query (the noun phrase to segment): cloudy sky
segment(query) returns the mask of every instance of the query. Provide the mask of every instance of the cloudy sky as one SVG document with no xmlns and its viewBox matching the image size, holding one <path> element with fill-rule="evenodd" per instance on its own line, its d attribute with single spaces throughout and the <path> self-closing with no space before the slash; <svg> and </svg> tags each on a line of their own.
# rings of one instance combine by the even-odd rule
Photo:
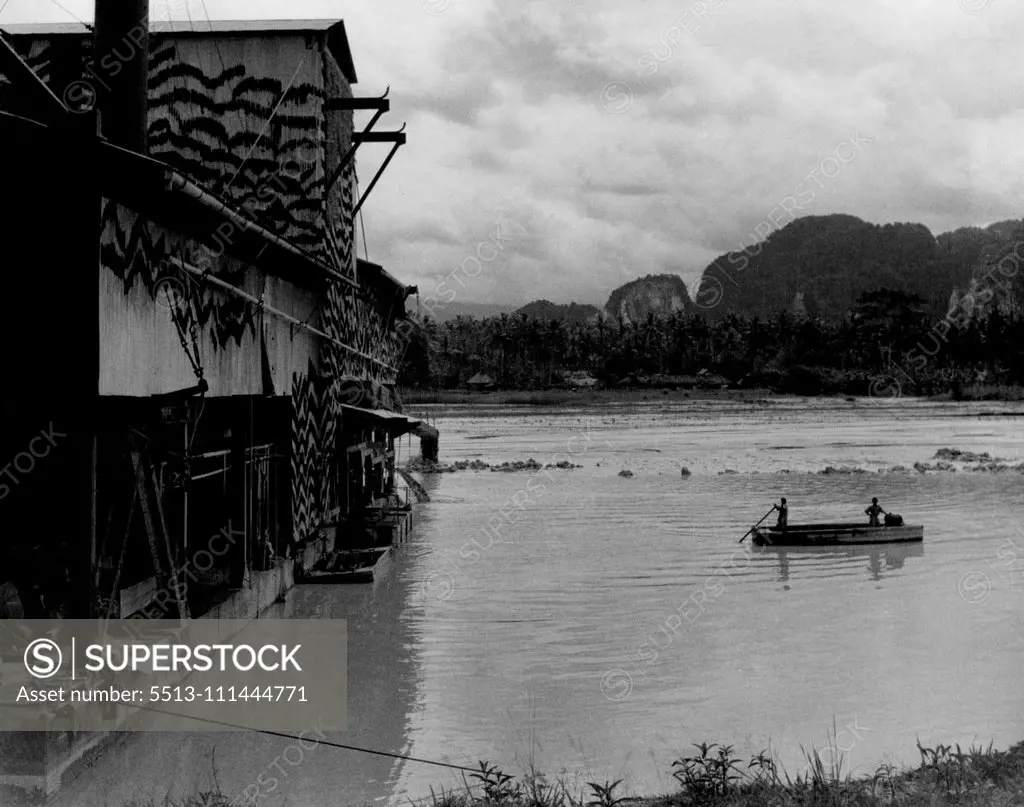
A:
<svg viewBox="0 0 1024 807">
<path fill-rule="evenodd" d="M 357 95 L 379 94 L 391 84 L 392 111 L 377 128 L 406 126 L 409 137 L 366 205 L 368 255 L 425 293 L 462 265 L 451 285 L 460 302 L 523 303 L 533 299 L 603 303 L 612 287 L 647 273 L 676 273 L 692 288 L 704 266 L 718 254 L 743 246 L 799 215 L 846 212 L 874 222 L 921 221 L 935 232 L 1024 215 L 1024 6 L 1015 0 L 695 0 L 366 0 L 205 0 L 150 0 L 154 18 L 171 10 L 177 19 L 345 18 L 358 75 Z M 91 20 L 92 0 L 6 0 L 0 23 Z M 366 183 L 388 147 L 378 146 L 379 157 L 362 148 L 359 173 Z"/>
</svg>

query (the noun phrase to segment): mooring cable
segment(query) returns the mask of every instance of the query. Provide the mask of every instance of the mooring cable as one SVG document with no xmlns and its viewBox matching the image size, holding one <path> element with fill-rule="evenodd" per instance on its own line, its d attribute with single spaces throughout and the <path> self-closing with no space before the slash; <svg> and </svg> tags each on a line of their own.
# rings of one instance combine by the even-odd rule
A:
<svg viewBox="0 0 1024 807">
<path fill-rule="evenodd" d="M 265 729 L 260 729 L 199 716 L 189 715 L 141 706 L 135 708 L 145 711 L 177 717 L 182 717 L 231 728 L 252 731 L 271 736 L 300 741 L 309 741 L 329 747 L 360 752 L 380 756 L 438 766 L 473 773 L 481 773 L 480 769 L 467 767 L 439 761 L 371 749 L 298 735 Z"/>
</svg>

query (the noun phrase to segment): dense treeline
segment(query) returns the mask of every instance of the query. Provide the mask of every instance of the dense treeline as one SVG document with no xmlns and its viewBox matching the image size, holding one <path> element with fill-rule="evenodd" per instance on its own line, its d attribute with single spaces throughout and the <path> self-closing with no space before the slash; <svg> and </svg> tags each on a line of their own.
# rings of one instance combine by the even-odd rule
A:
<svg viewBox="0 0 1024 807">
<path fill-rule="evenodd" d="M 894 379 L 905 393 L 931 394 L 983 379 L 999 383 L 1024 384 L 1024 318 L 991 310 L 986 316 L 934 319 L 919 296 L 899 291 L 881 290 L 862 294 L 854 308 L 838 322 L 781 313 L 766 319 L 728 314 L 711 322 L 702 315 L 677 314 L 628 324 L 606 320 L 573 324 L 514 315 L 475 320 L 461 317 L 441 324 L 424 319 L 406 350 L 402 382 L 405 386 L 448 390 L 461 387 L 475 374 L 484 373 L 503 389 L 534 389 L 561 385 L 571 373 L 586 372 L 610 387 L 629 377 L 692 376 L 705 369 L 742 386 L 761 386 L 794 393 L 842 392 L 863 395 L 883 378 Z"/>
<path fill-rule="evenodd" d="M 903 223 L 876 225 L 846 214 L 800 217 L 748 249 L 720 256 L 705 269 L 696 294 L 697 301 L 713 301 L 708 317 L 713 320 L 730 313 L 766 318 L 790 307 L 799 292 L 808 313 L 835 320 L 843 318 L 864 290 L 887 288 L 920 295 L 927 311 L 938 318 L 945 314 L 953 291 L 967 287 L 972 277 L 982 276 L 997 254 L 1024 240 L 1024 227 L 1020 220 L 1006 220 L 984 228 L 968 227 L 934 237 L 923 224 Z"/>
</svg>

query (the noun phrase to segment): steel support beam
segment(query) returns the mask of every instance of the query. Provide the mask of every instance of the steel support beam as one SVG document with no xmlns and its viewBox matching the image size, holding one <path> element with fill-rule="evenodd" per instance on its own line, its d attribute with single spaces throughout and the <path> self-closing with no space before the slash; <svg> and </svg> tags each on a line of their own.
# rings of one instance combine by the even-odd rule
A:
<svg viewBox="0 0 1024 807">
<path fill-rule="evenodd" d="M 327 106 L 328 110 L 342 110 L 347 111 L 372 109 L 376 112 L 361 134 L 365 136 L 369 133 L 382 115 L 390 110 L 390 102 L 387 98 L 390 89 L 389 85 L 381 97 L 365 98 L 341 98 L 329 100 Z M 354 133 L 350 147 L 325 186 L 325 198 L 353 158 L 361 140 L 356 139 L 360 136 Z"/>
<path fill-rule="evenodd" d="M 71 117 L 68 109 L 62 100 L 55 95 L 41 78 L 24 62 L 4 35 L 0 31 L 0 68 L 12 84 L 16 85 L 19 92 L 23 92 L 37 120 L 56 125 L 67 125 Z"/>
<path fill-rule="evenodd" d="M 398 148 L 406 143 L 406 136 L 402 130 L 396 132 L 374 132 L 365 134 L 359 142 L 389 142 L 393 144 L 392 148 L 387 157 L 379 168 L 370 184 L 354 208 L 352 214 L 354 218 L 361 208 L 390 162 L 397 152 Z"/>
</svg>

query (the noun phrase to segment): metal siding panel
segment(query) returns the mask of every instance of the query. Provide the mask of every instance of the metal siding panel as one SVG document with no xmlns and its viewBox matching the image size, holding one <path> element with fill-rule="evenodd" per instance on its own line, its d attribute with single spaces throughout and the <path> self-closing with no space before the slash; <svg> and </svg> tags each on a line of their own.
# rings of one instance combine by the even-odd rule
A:
<svg viewBox="0 0 1024 807">
<path fill-rule="evenodd" d="M 245 37 L 190 39 L 166 38 L 154 51 L 151 61 L 149 125 L 151 154 L 173 165 L 249 215 L 275 234 L 304 248 L 329 265 L 334 264 L 326 248 L 322 206 L 322 134 L 319 126 L 323 113 L 322 56 L 317 36 L 269 38 Z"/>
<path fill-rule="evenodd" d="M 182 236 L 141 220 L 131 211 L 117 205 L 107 207 L 102 242 L 103 266 L 100 279 L 101 395 L 149 396 L 192 386 L 196 379 L 172 319 L 166 297 L 158 292 L 162 287 L 160 262 L 164 257 L 199 248 Z M 259 313 L 253 305 L 208 285 L 192 288 L 200 358 L 211 397 L 244 394 L 263 394 Z M 230 279 L 244 291 L 258 297 L 266 290 L 266 303 L 315 326 L 317 295 L 230 259 L 219 258 L 210 265 L 217 276 Z M 289 394 L 293 374 L 320 362 L 318 338 L 266 313 L 264 319 L 268 334 L 268 349 L 277 394 Z"/>
</svg>

